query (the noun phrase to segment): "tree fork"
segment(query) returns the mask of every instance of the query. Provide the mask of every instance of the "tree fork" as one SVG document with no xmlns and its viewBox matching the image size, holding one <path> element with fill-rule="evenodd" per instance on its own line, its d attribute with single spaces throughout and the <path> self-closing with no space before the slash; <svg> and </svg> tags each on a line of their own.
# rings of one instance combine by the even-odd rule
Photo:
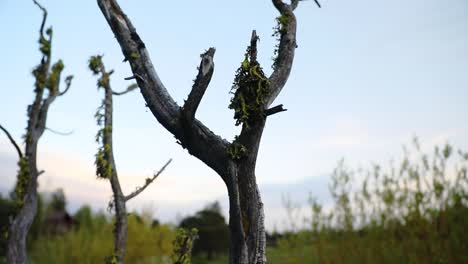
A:
<svg viewBox="0 0 468 264">
<path fill-rule="evenodd" d="M 230 204 L 230 218 L 231 244 L 229 262 L 233 264 L 262 264 L 266 262 L 265 251 L 266 242 L 264 224 L 263 206 L 256 182 L 255 169 L 258 150 L 267 116 L 283 111 L 282 106 L 270 107 L 286 83 L 291 71 L 296 46 L 296 19 L 293 12 L 300 0 L 294 0 L 289 5 L 280 0 L 272 0 L 273 4 L 280 13 L 281 22 L 279 33 L 278 55 L 275 60 L 273 73 L 268 77 L 264 76 L 256 60 L 256 42 L 258 38 L 254 30 L 248 55 L 251 59 L 244 66 L 251 71 L 244 74 L 250 77 L 245 83 L 257 83 L 262 90 L 266 90 L 266 94 L 257 94 L 253 120 L 246 114 L 238 123 L 243 123 L 242 132 L 233 142 L 229 142 L 214 133 L 201 122 L 195 118 L 197 109 L 211 79 L 212 69 L 205 66 L 213 66 L 212 60 L 214 53 L 210 56 L 210 50 L 202 56 L 199 72 L 188 98 L 183 107 L 179 106 L 170 95 L 157 74 L 145 45 L 130 20 L 121 9 L 116 0 L 97 0 L 100 9 L 119 43 L 125 58 L 129 63 L 138 85 L 147 105 L 159 123 L 175 136 L 189 153 L 199 159 L 219 174 L 227 186 Z M 204 60 L 208 54 L 211 60 Z"/>
<path fill-rule="evenodd" d="M 47 17 L 47 10 L 34 0 L 33 2 L 40 8 L 43 13 L 43 17 L 39 31 L 40 35 L 39 41 L 42 58 L 40 64 L 32 71 L 35 78 L 35 97 L 33 103 L 27 108 L 28 123 L 25 138 L 25 151 L 22 156 L 16 143 L 16 147 L 20 158 L 19 163 L 19 168 L 15 190 L 15 207 L 14 214 L 10 223 L 8 233 L 8 242 L 7 257 L 8 263 L 17 264 L 23 264 L 28 263 L 26 247 L 26 238 L 37 211 L 37 201 L 38 197 L 37 188 L 37 182 L 38 176 L 44 172 L 37 170 L 37 149 L 39 140 L 46 129 L 47 114 L 50 106 L 56 98 L 63 95 L 69 90 L 73 76 L 67 76 L 65 79 L 66 88 L 62 91 L 59 90 L 61 80 L 61 76 L 64 66 L 61 60 L 51 65 L 52 28 L 46 29 L 44 35 L 44 28 Z M 46 88 L 49 93 L 43 93 Z"/>
</svg>

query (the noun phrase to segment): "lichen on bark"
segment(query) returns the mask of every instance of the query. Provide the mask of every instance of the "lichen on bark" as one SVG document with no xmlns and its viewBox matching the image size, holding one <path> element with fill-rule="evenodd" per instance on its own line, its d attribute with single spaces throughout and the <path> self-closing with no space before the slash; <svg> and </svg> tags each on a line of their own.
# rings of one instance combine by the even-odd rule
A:
<svg viewBox="0 0 468 264">
<path fill-rule="evenodd" d="M 265 75 L 258 61 L 251 54 L 251 46 L 249 46 L 245 54 L 245 58 L 241 65 L 237 70 L 231 90 L 233 96 L 229 105 L 229 108 L 234 110 L 234 118 L 236 121 L 236 126 L 241 124 L 248 128 L 253 123 L 257 120 L 264 117 L 264 110 L 265 98 L 269 93 L 269 87 L 270 83 L 268 79 Z"/>
</svg>

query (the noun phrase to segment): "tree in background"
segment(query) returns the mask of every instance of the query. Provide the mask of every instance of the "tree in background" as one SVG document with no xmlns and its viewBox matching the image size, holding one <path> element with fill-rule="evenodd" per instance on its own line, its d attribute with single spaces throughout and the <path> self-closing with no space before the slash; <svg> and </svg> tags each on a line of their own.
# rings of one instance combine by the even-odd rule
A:
<svg viewBox="0 0 468 264">
<path fill-rule="evenodd" d="M 40 64 L 34 68 L 32 73 L 35 79 L 35 97 L 32 105 L 28 106 L 27 111 L 28 121 L 26 133 L 24 137 L 25 145 L 24 153 L 10 134 L 4 127 L 0 126 L 0 129 L 4 131 L 15 148 L 19 156 L 17 181 L 13 195 L 14 201 L 13 217 L 9 227 L 8 236 L 8 248 L 7 253 L 8 263 L 28 263 L 26 248 L 26 237 L 36 214 L 38 197 L 37 188 L 37 182 L 38 176 L 44 171 L 38 171 L 37 164 L 37 150 L 39 139 L 47 128 L 46 124 L 48 111 L 50 106 L 56 98 L 65 94 L 69 89 L 71 84 L 72 76 L 65 77 L 65 89 L 60 92 L 61 75 L 64 68 L 64 63 L 60 60 L 53 64 L 51 62 L 51 57 L 52 37 L 53 31 L 51 27 L 44 29 L 47 17 L 47 10 L 34 0 L 34 2 L 43 12 L 43 18 L 39 32 L 40 36 L 39 41 L 42 58 Z"/>
<path fill-rule="evenodd" d="M 196 228 L 198 231 L 199 238 L 194 245 L 193 252 L 196 256 L 201 253 L 205 253 L 208 259 L 212 260 L 215 255 L 226 253 L 229 243 L 229 230 L 224 217 L 221 213 L 221 209 L 218 202 L 210 204 L 202 210 L 197 212 L 195 215 L 184 218 L 179 225 L 179 227 L 189 230 Z"/>
<path fill-rule="evenodd" d="M 63 189 L 57 189 L 56 191 L 52 193 L 51 201 L 50 202 L 50 206 L 51 210 L 58 211 L 65 211 L 67 202 Z"/>
<path fill-rule="evenodd" d="M 113 95 L 122 95 L 134 90 L 137 86 L 136 84 L 130 85 L 124 92 L 117 92 L 113 91 L 110 85 L 110 76 L 113 72 L 113 70 L 107 72 L 102 61 L 102 56 L 92 56 L 89 61 L 89 69 L 96 75 L 101 75 L 97 82 L 98 88 L 104 89 L 105 95 L 103 101 L 96 114 L 97 122 L 98 126 L 104 126 L 97 132 L 96 141 L 101 145 L 96 156 L 95 164 L 96 166 L 96 173 L 99 178 L 108 179 L 111 185 L 113 194 L 113 200 L 110 204 L 115 210 L 115 216 L 114 243 L 114 251 L 112 256 L 108 258 L 108 263 L 123 263 L 124 259 L 127 240 L 127 215 L 125 203 L 139 194 L 151 184 L 163 171 L 169 164 L 170 160 L 155 174 L 151 178 L 147 178 L 143 186 L 138 188 L 129 195 L 124 195 L 119 182 L 117 171 L 114 159 L 112 133 L 113 129 L 112 125 L 113 121 Z"/>
<path fill-rule="evenodd" d="M 159 122 L 178 139 L 183 148 L 217 172 L 227 186 L 230 204 L 230 263 L 266 263 L 265 248 L 266 244 L 263 205 L 256 181 L 255 170 L 258 150 L 264 127 L 268 116 L 285 110 L 281 105 L 270 107 L 286 83 L 291 71 L 296 47 L 296 29 L 297 25 L 294 12 L 300 0 L 292 0 L 289 5 L 280 0 L 272 0 L 273 4 L 280 14 L 275 34 L 279 40 L 273 65 L 273 73 L 267 78 L 257 60 L 257 45 L 258 37 L 255 31 L 252 32 L 250 43 L 240 67 L 237 71 L 232 89 L 234 95 L 229 106 L 235 113 L 236 125 L 242 125 L 242 130 L 233 142 L 229 142 L 216 135 L 201 122 L 195 118 L 196 111 L 209 84 L 214 70 L 213 58 L 216 50 L 211 47 L 201 55 L 201 62 L 191 91 L 183 106 L 179 106 L 170 95 L 159 78 L 152 63 L 145 45 L 130 20 L 121 9 L 116 0 L 98 0 L 98 5 L 120 45 L 125 58 L 130 64 L 133 74 L 132 78 L 136 80 L 148 107 Z"/>
</svg>

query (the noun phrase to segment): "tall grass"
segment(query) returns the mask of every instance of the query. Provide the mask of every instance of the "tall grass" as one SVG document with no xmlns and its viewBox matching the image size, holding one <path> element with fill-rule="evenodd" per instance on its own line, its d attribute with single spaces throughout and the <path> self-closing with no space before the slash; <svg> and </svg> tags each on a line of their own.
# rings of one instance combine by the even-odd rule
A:
<svg viewBox="0 0 468 264">
<path fill-rule="evenodd" d="M 435 147 L 431 155 L 423 153 L 416 139 L 411 150 L 405 150 L 402 160 L 396 165 L 392 162 L 385 166 L 374 165 L 369 169 L 352 170 L 345 165 L 344 161 L 340 161 L 331 178 L 330 191 L 334 202 L 332 210 L 325 211 L 320 203 L 311 196 L 310 202 L 311 216 L 308 220 L 309 229 L 288 235 L 278 241 L 277 246 L 270 249 L 270 263 L 447 263 L 468 263 L 468 182 L 467 173 L 468 153 L 454 150 L 452 146 Z"/>
<path fill-rule="evenodd" d="M 63 235 L 47 236 L 49 235 L 42 235 L 32 243 L 30 257 L 32 263 L 40 264 L 59 263 L 74 263 L 87 264 L 104 263 L 104 259 L 113 251 L 113 241 L 111 235 L 113 231 L 113 224 L 99 216 L 94 216 L 89 225 L 81 226 L 74 230 Z M 158 264 L 169 263 L 169 258 L 173 250 L 172 242 L 175 238 L 175 231 L 170 227 L 166 225 L 162 225 L 154 226 L 138 217 L 130 215 L 128 225 L 128 241 L 125 259 L 125 263 L 150 264 Z"/>
<path fill-rule="evenodd" d="M 468 179 L 467 175 L 468 153 L 458 150 L 449 145 L 437 147 L 429 154 L 422 151 L 416 139 L 411 148 L 405 150 L 400 161 L 382 165 L 375 164 L 366 169 L 351 169 L 341 160 L 332 174 L 329 186 L 333 204 L 322 204 L 311 195 L 309 200 L 310 216 L 306 220 L 307 228 L 300 230 L 298 225 L 292 225 L 294 232 L 285 233 L 275 244 L 267 248 L 268 263 L 278 264 L 355 263 L 468 263 Z M 90 208 L 79 212 L 76 216 L 82 224 L 78 229 L 61 236 L 52 236 L 40 235 L 31 242 L 31 263 L 103 263 L 104 259 L 112 250 L 112 224 L 103 214 L 90 214 Z M 167 225 L 151 226 L 150 217 L 146 220 L 133 215 L 129 217 L 129 237 L 125 263 L 169 263 L 175 237 L 175 230 Z M 202 256 L 195 256 L 192 262 L 210 264 L 227 263 L 227 255 L 213 260 L 208 260 Z M 295 214 L 291 214 L 291 224 L 300 217 Z M 286 203 L 289 209 L 295 209 L 294 203 Z"/>
</svg>

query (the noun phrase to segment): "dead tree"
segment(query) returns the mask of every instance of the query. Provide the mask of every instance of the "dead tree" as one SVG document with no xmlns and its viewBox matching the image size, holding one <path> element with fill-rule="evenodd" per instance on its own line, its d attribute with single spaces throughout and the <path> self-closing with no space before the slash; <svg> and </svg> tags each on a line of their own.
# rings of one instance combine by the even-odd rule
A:
<svg viewBox="0 0 468 264">
<path fill-rule="evenodd" d="M 102 56 L 92 56 L 89 61 L 89 69 L 96 75 L 100 75 L 97 84 L 98 88 L 104 89 L 105 95 L 101 105 L 96 114 L 97 124 L 102 127 L 98 132 L 96 136 L 96 140 L 100 145 L 95 161 L 96 169 L 96 174 L 99 178 L 108 179 L 110 182 L 113 194 L 113 200 L 110 204 L 110 208 L 115 208 L 114 246 L 114 251 L 112 256 L 106 258 L 106 262 L 120 264 L 124 261 L 127 237 L 127 221 L 126 202 L 139 194 L 161 174 L 171 161 L 170 160 L 155 174 L 151 178 L 147 178 L 143 186 L 136 188 L 136 190 L 128 195 L 124 195 L 120 184 L 115 163 L 113 149 L 113 125 L 113 95 L 123 95 L 134 90 L 138 85 L 132 84 L 124 92 L 117 92 L 113 91 L 110 85 L 110 76 L 113 72 L 112 70 L 107 72 L 102 61 Z"/>
<path fill-rule="evenodd" d="M 124 57 L 130 64 L 133 74 L 132 78 L 136 80 L 148 107 L 159 122 L 178 139 L 180 144 L 195 156 L 219 174 L 227 186 L 230 206 L 230 237 L 231 241 L 229 262 L 233 264 L 242 263 L 256 264 L 266 262 L 265 251 L 265 234 L 263 206 L 256 181 L 255 171 L 258 149 L 267 117 L 285 110 L 281 105 L 270 107 L 284 86 L 290 74 L 296 47 L 296 19 L 293 11 L 298 5 L 299 0 L 292 0 L 290 5 L 278 0 L 272 0 L 273 4 L 280 13 L 276 34 L 279 40 L 276 57 L 273 65 L 274 71 L 268 78 L 263 72 L 257 60 L 257 44 L 258 38 L 254 30 L 244 59 L 236 73 L 233 88 L 233 97 L 229 106 L 235 111 L 234 117 L 237 125 L 242 125 L 241 132 L 233 142 L 229 142 L 216 135 L 201 122 L 195 118 L 196 111 L 212 77 L 214 68 L 213 57 L 216 49 L 210 48 L 202 54 L 199 70 L 191 91 L 183 106 L 179 106 L 170 95 L 158 76 L 152 63 L 144 43 L 129 19 L 122 10 L 116 0 L 97 0 L 98 4 L 103 14 L 121 47 Z"/>
<path fill-rule="evenodd" d="M 38 171 L 37 164 L 37 150 L 39 139 L 47 128 L 46 126 L 47 116 L 49 108 L 56 98 L 63 95 L 69 90 L 73 76 L 67 76 L 65 79 L 65 89 L 60 92 L 61 75 L 64 68 L 64 63 L 60 60 L 51 65 L 51 54 L 52 36 L 53 32 L 51 26 L 44 31 L 48 11 L 35 1 L 33 2 L 43 11 L 43 17 L 39 33 L 40 33 L 39 43 L 42 56 L 40 64 L 34 68 L 32 73 L 35 78 L 34 100 L 32 104 L 28 106 L 27 111 L 28 121 L 26 133 L 24 137 L 25 145 L 25 149 L 24 153 L 5 128 L 0 127 L 7 135 L 9 139 L 14 146 L 19 156 L 17 182 L 14 191 L 14 213 L 10 219 L 10 223 L 8 233 L 8 244 L 7 257 L 8 263 L 21 264 L 28 263 L 26 248 L 26 240 L 28 232 L 36 214 L 38 197 L 37 190 L 37 184 L 38 176 L 44 171 Z"/>
</svg>

